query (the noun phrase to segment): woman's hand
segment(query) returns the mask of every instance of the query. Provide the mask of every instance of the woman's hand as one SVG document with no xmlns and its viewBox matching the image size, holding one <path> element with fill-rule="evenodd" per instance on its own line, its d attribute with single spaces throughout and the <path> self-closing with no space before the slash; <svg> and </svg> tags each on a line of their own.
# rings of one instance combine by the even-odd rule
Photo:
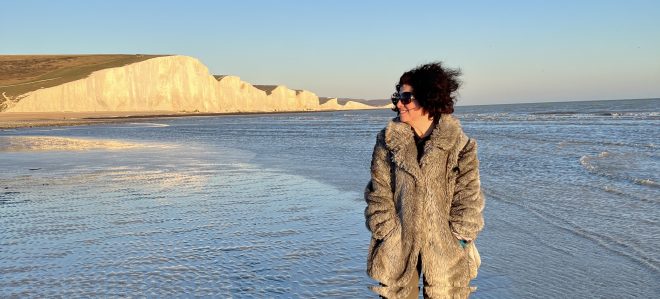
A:
<svg viewBox="0 0 660 299">
<path fill-rule="evenodd" d="M 468 242 L 464 240 L 460 239 L 458 240 L 462 248 L 465 248 L 467 246 Z"/>
</svg>

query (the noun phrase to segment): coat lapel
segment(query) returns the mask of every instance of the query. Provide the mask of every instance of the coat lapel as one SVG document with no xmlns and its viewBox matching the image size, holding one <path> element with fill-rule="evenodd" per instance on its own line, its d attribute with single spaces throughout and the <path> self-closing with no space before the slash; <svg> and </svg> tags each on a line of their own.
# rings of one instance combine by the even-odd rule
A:
<svg viewBox="0 0 660 299">
<path fill-rule="evenodd" d="M 441 119 L 433 130 L 430 138 L 425 145 L 424 153 L 419 164 L 417 160 L 417 149 L 414 141 L 412 127 L 405 123 L 401 122 L 398 116 L 390 120 L 386 128 L 385 135 L 385 144 L 392 153 L 393 162 L 400 168 L 407 172 L 418 182 L 421 180 L 423 174 L 427 172 L 427 168 L 434 166 L 432 162 L 434 157 L 438 154 L 436 151 L 447 151 L 453 147 L 460 135 L 461 129 L 460 124 L 456 118 L 449 114 L 442 114 Z"/>
</svg>

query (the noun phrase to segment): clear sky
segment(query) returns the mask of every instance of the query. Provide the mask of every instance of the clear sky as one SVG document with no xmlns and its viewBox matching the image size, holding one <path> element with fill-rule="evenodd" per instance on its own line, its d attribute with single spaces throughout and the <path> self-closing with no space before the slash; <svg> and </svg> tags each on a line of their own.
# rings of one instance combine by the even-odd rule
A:
<svg viewBox="0 0 660 299">
<path fill-rule="evenodd" d="M 367 99 L 388 98 L 401 73 L 421 63 L 439 60 L 464 72 L 459 105 L 499 103 L 640 98 L 660 97 L 660 1 L 534 1 L 323 1 L 268 1 L 122 1 L 65 0 L 49 1 L 14 0 L 1 3 L 0 32 L 0 54 L 72 54 L 117 53 L 176 54 L 194 56 L 207 65 L 212 73 L 236 75 L 253 84 L 284 84 L 291 88 L 310 90 L 321 96 L 363 98 Z"/>
</svg>

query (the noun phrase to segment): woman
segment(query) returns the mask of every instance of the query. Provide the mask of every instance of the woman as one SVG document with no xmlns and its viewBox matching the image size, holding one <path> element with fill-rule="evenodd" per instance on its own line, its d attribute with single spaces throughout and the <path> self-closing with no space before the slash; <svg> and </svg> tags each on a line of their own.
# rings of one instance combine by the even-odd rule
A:
<svg viewBox="0 0 660 299">
<path fill-rule="evenodd" d="M 484 199 L 480 186 L 476 141 L 468 137 L 463 131 L 458 120 L 452 116 L 460 71 L 444 68 L 441 63 L 430 63 L 416 68 L 403 74 L 397 85 L 397 91 L 392 98 L 398 116 L 389 121 L 386 127 L 378 133 L 371 161 L 371 179 L 365 190 L 367 206 L 365 210 L 366 224 L 372 235 L 369 248 L 367 271 L 370 277 L 380 282 L 380 286 L 369 287 L 385 298 L 418 298 L 419 275 L 424 279 L 424 298 L 467 298 L 474 288 L 469 286 L 470 280 L 476 276 L 480 260 L 474 241 L 484 225 L 483 217 Z"/>
</svg>

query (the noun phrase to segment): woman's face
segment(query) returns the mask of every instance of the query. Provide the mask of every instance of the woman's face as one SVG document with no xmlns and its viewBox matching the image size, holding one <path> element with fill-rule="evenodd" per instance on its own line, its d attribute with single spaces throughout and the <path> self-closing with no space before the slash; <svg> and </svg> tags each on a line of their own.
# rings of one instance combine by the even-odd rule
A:
<svg viewBox="0 0 660 299">
<path fill-rule="evenodd" d="M 399 111 L 399 115 L 401 122 L 411 124 L 416 121 L 423 117 L 427 117 L 427 113 L 424 113 L 422 108 L 419 106 L 419 102 L 414 98 L 409 104 L 403 105 L 402 101 L 398 101 L 396 105 Z M 400 93 L 407 92 L 412 92 L 413 90 L 411 86 L 407 84 L 403 84 L 399 91 Z"/>
</svg>

